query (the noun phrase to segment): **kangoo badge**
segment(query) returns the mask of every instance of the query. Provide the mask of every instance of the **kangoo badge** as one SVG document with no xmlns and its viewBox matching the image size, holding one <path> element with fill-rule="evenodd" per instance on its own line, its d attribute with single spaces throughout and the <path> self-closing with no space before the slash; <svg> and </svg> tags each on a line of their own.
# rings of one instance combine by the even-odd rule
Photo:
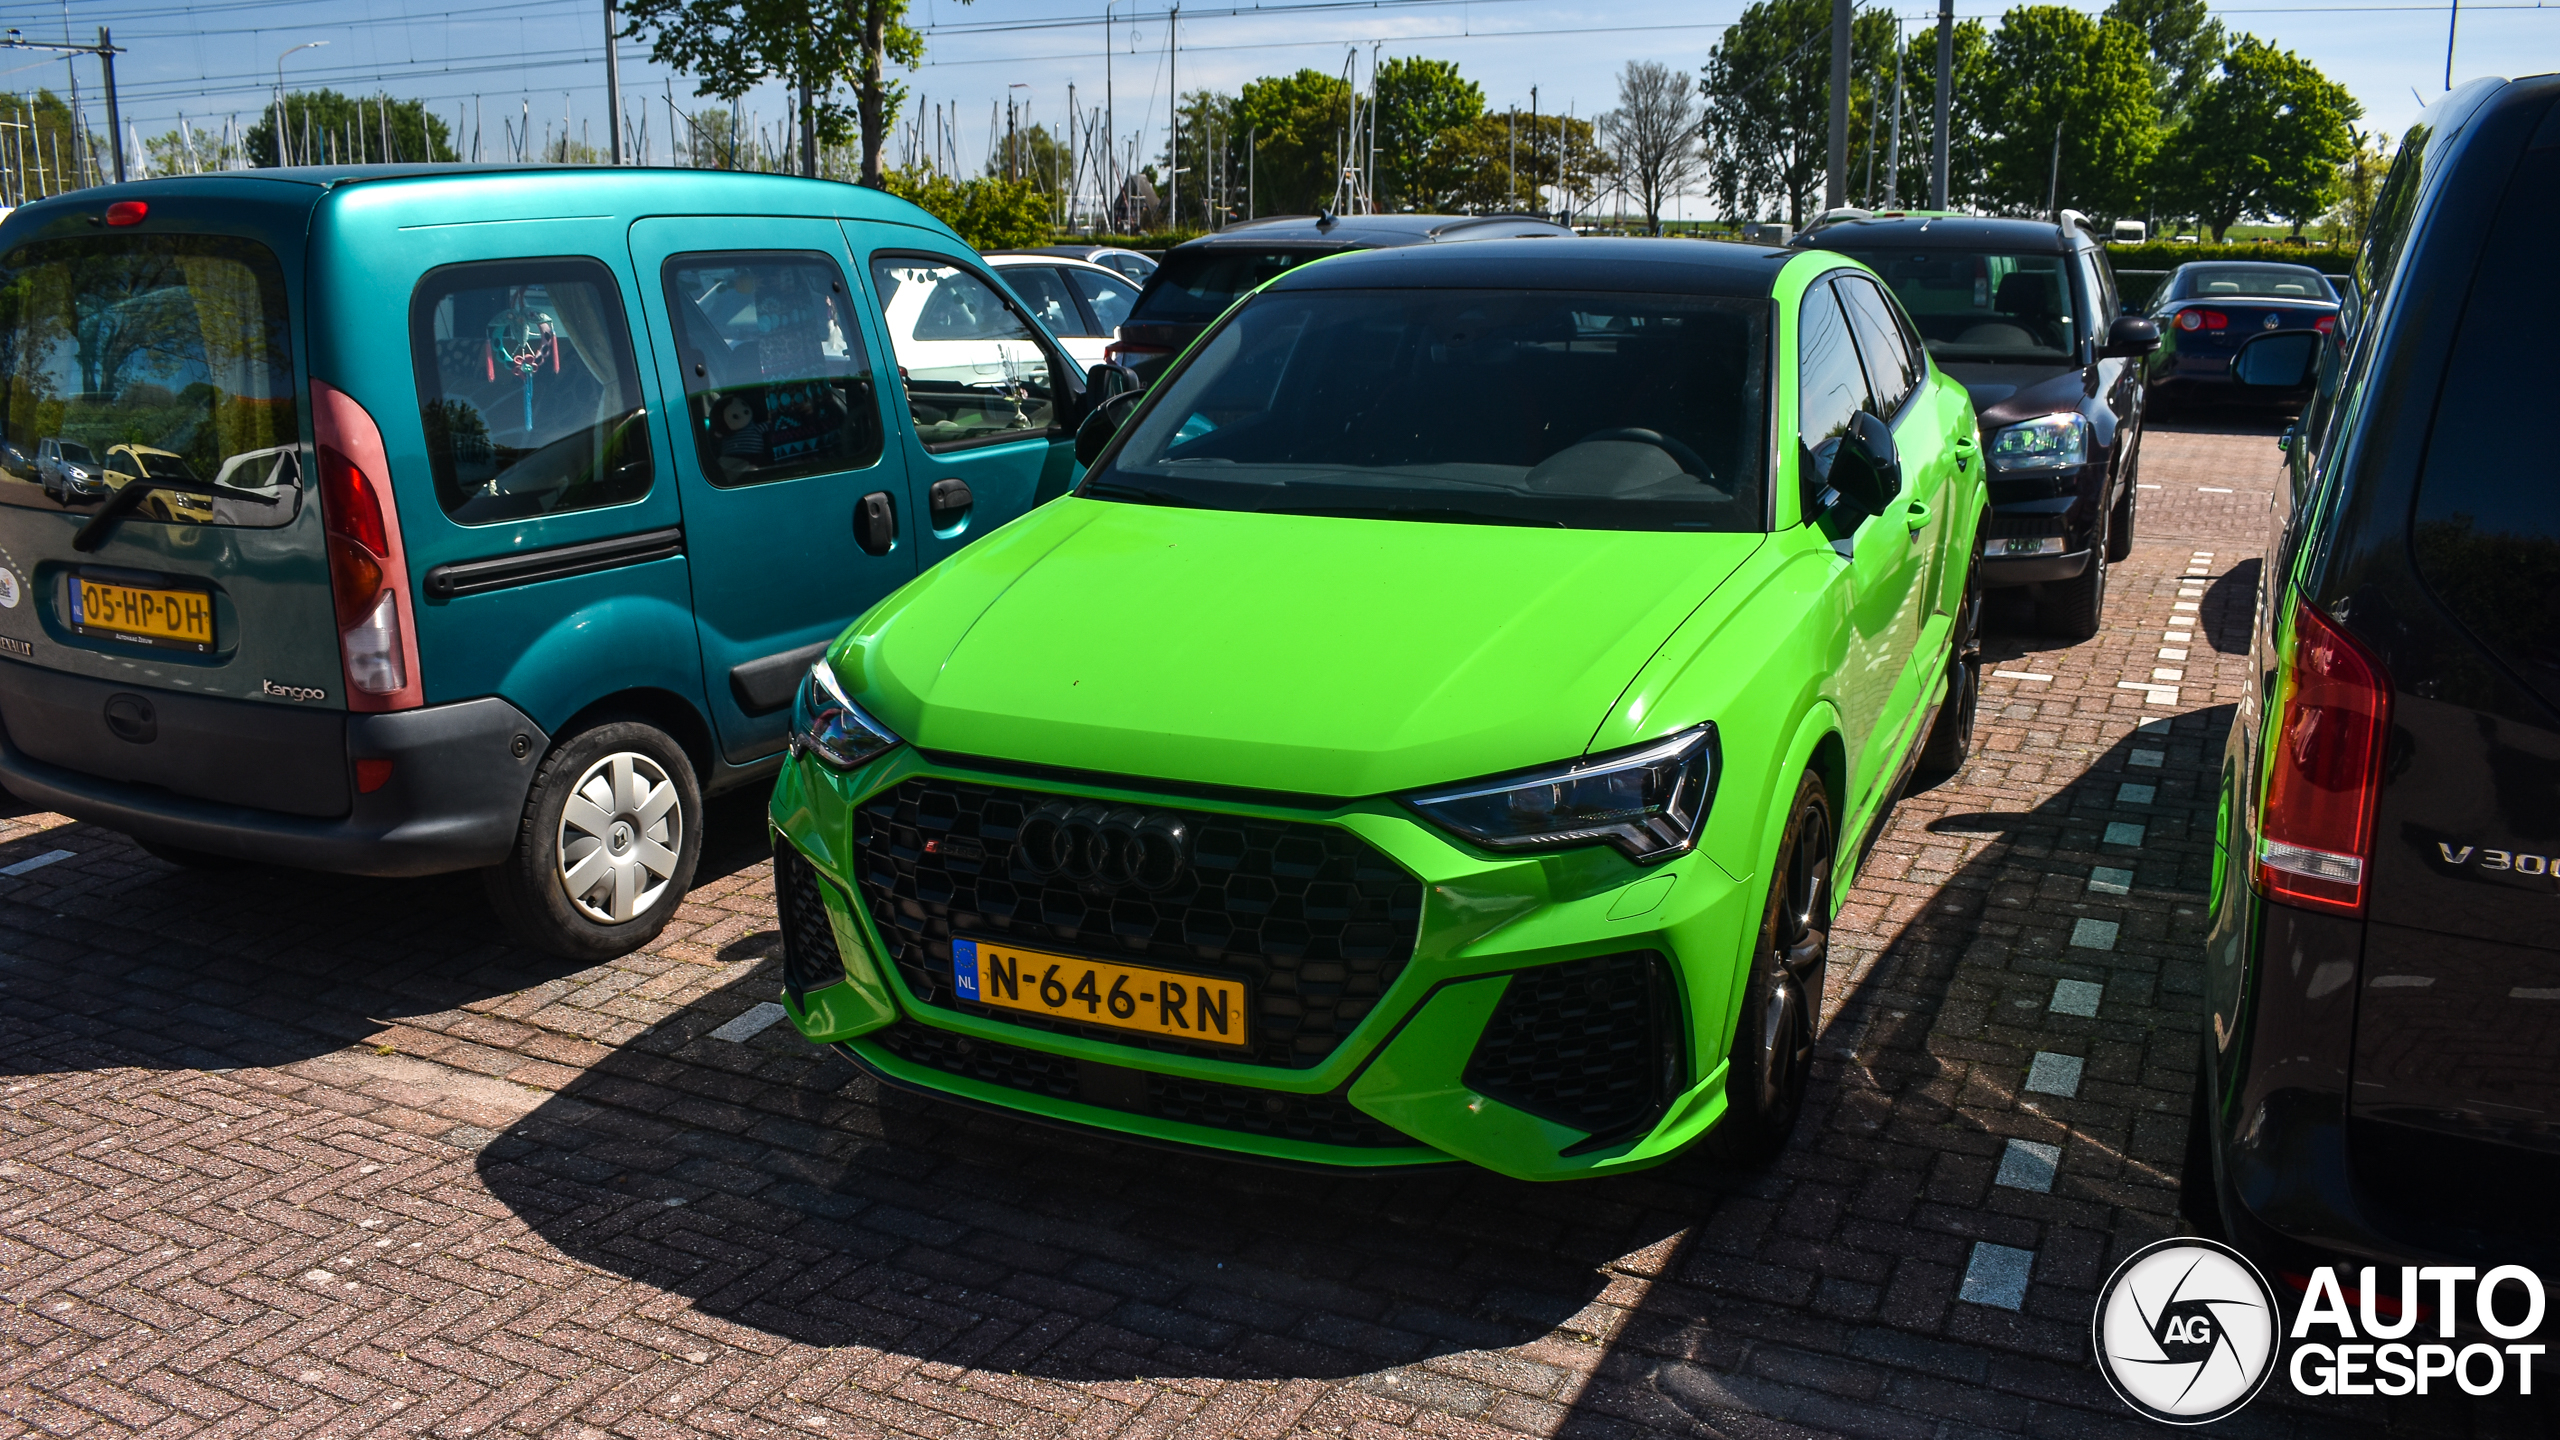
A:
<svg viewBox="0 0 2560 1440">
<path fill-rule="evenodd" d="M 2195 1425 L 2221 1419 L 2246 1405 L 2275 1370 L 2279 1316 L 2274 1294 L 2254 1266 L 2229 1247 L 2199 1238 L 2177 1237 L 2149 1245 L 2122 1263 L 2099 1294 L 2093 1325 L 2093 1346 L 2101 1371 L 2121 1398 L 2148 1417 L 2170 1424 Z"/>
</svg>

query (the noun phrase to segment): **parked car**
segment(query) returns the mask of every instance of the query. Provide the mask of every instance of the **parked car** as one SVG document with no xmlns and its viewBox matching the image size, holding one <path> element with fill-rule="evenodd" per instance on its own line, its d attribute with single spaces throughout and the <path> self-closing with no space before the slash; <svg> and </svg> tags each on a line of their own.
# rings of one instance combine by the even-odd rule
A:
<svg viewBox="0 0 2560 1440">
<path fill-rule="evenodd" d="M 1106 361 L 1106 349 L 1130 314 L 1141 287 L 1118 272 L 1103 266 L 1052 255 L 1003 252 L 986 255 L 987 262 L 1080 367 L 1087 370 Z"/>
<path fill-rule="evenodd" d="M 1035 254 L 1059 256 L 1101 265 L 1118 273 L 1135 284 L 1142 286 L 1158 267 L 1159 261 L 1145 253 L 1116 246 L 1067 244 L 1007 252 L 990 252 L 989 259 L 1001 254 Z"/>
<path fill-rule="evenodd" d="M 1739 1159 L 1778 1149 L 1805 1094 L 1832 910 L 1906 772 L 1960 766 L 1973 728 L 1982 479 L 1971 407 L 1870 273 L 1841 256 L 1672 240 L 1538 240 L 1372 250 L 1285 272 L 1219 322 L 1109 436 L 1105 410 L 1080 442 L 1094 462 L 1077 490 L 874 610 L 807 673 L 772 803 L 789 1014 L 888 1083 L 1058 1121 L 1274 1159 L 1360 1167 L 1468 1160 L 1522 1178 L 1585 1176 L 1655 1164 L 1712 1132 Z"/>
<path fill-rule="evenodd" d="M 66 504 L 103 498 L 111 490 L 105 469 L 83 443 L 46 436 L 36 442 L 35 467 L 42 490 L 47 497 Z"/>
<path fill-rule="evenodd" d="M 1391 214 L 1341 216 L 1320 213 L 1314 216 L 1279 216 L 1241 222 L 1172 248 L 1140 297 L 1107 357 L 1150 383 L 1225 310 L 1254 287 L 1309 260 L 1355 250 L 1505 238 L 1542 237 L 1574 238 L 1571 230 L 1536 217 L 1508 215 L 1474 216 Z"/>
<path fill-rule="evenodd" d="M 2094 636 L 2102 623 L 2109 566 L 2128 557 L 2136 530 L 2144 387 L 2143 357 L 2159 343 L 2154 323 L 2124 312 L 2104 249 L 2082 225 L 1965 217 L 1854 217 L 1808 230 L 1795 244 L 1852 255 L 1882 274 L 1913 318 L 1935 363 L 1968 388 L 1980 419 L 1993 513 L 1980 541 L 1986 587 L 2030 586 L 2041 626 L 2073 640 Z"/>
<path fill-rule="evenodd" d="M 2513 437 L 2560 383 L 2553 349 L 2522 317 L 2560 312 L 2549 238 L 2560 229 L 2560 75 L 2472 82 L 2430 104 L 2398 149 L 2351 270 L 2338 330 L 2259 333 L 2235 351 L 2244 381 L 2314 390 L 2280 472 L 2250 642 L 2253 669 L 2223 755 L 2203 996 L 2207 1012 L 2185 1189 L 2189 1212 L 2298 1288 L 2316 1265 L 2380 1266 L 2383 1315 L 2444 1304 L 2447 1333 L 2474 1313 L 2470 1297 L 2402 1295 L 2400 1267 L 2522 1265 L 2560 1275 L 2560 1237 L 2549 1208 L 2560 1166 L 2560 926 L 2552 923 L 2560 847 L 2560 516 L 2549 458 Z"/>
<path fill-rule="evenodd" d="M 2165 281 L 2150 311 L 2160 330 L 2162 345 L 2149 359 L 2148 374 L 2154 415 L 2205 400 L 2242 398 L 2231 384 L 2230 363 L 2237 346 L 2251 336 L 2275 329 L 2311 329 L 2326 333 L 2336 327 L 2340 300 L 2330 281 L 2317 270 L 2300 264 L 2256 261 L 2206 261 L 2180 264 Z"/>
<path fill-rule="evenodd" d="M 947 227 L 882 192 L 727 172 L 419 167 L 289 169 L 161 179 L 32 202 L 0 225 L 0 288 L 39 299 L 0 312 L 0 426 L 12 442 L 75 460 L 63 433 L 119 436 L 102 466 L 118 497 L 88 514 L 63 514 L 32 487 L 0 487 L 0 558 L 34 602 L 0 609 L 0 780 L 28 803 L 127 832 L 167 859 L 235 858 L 382 876 L 484 869 L 495 908 L 529 943 L 588 958 L 630 948 L 657 932 L 684 893 L 700 853 L 704 796 L 767 780 L 782 761 L 792 692 L 812 659 L 856 615 L 939 559 L 1068 485 L 1080 373 Z M 996 377 L 940 374 L 936 336 L 885 323 L 889 315 L 941 315 L 1006 355 Z M 119 348 L 81 350 L 109 320 Z"/>
</svg>

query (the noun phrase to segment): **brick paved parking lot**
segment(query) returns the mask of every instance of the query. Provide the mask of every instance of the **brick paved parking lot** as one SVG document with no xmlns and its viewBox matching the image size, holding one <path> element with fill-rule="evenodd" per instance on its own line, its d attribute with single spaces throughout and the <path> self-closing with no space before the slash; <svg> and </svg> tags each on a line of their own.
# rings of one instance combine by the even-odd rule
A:
<svg viewBox="0 0 2560 1440">
<path fill-rule="evenodd" d="M 2120 1256 L 2180 1227 L 2176 1191 L 2198 1035 L 2213 777 L 2240 686 L 2275 450 L 2269 425 L 2157 431 L 2145 444 L 2140 537 L 2096 641 L 2060 648 L 2025 632 L 2023 604 L 1996 602 L 1979 760 L 1896 810 L 1837 929 L 1818 1086 L 1790 1152 L 1766 1171 L 1735 1174 L 1699 1157 L 1625 1180 L 1540 1188 L 1467 1172 L 1343 1180 L 1181 1157 L 886 1093 L 755 1008 L 778 994 L 778 939 L 756 796 L 714 814 L 714 855 L 678 924 L 650 951 L 586 970 L 506 948 L 467 877 L 395 884 L 259 870 L 176 872 L 111 833 L 22 812 L 0 829 L 0 1424 L 5 1434 L 1076 1435 L 2102 1435 L 2143 1429 L 2087 1362 L 2093 1294 Z M 2508 1412 L 2309 1408 L 2274 1386 L 2225 1433 L 2518 1433 Z"/>
</svg>

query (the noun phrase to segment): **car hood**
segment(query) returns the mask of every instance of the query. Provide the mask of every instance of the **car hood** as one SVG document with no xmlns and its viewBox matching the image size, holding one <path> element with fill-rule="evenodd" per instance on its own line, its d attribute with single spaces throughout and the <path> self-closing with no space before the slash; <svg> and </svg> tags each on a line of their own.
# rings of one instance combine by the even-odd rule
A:
<svg viewBox="0 0 2560 1440">
<path fill-rule="evenodd" d="M 1055 501 L 950 558 L 882 603 L 839 641 L 832 658 L 841 680 L 878 719 L 926 752 L 1330 798 L 1366 796 L 1574 758 L 1651 654 L 1763 542 L 1763 535 L 1575 530 L 1239 513 L 1072 499 Z"/>
<path fill-rule="evenodd" d="M 1938 367 L 1965 386 L 1977 412 L 1980 429 L 1986 435 L 2003 426 L 2040 415 L 2080 409 L 2083 401 L 2096 393 L 2095 367 L 2068 366 L 2059 368 L 2046 364 L 1940 363 Z"/>
</svg>

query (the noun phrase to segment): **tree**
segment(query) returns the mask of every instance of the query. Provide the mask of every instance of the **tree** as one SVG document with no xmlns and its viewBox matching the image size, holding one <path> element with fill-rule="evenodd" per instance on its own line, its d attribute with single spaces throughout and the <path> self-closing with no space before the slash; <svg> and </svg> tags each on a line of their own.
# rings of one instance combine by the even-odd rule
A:
<svg viewBox="0 0 2560 1440">
<path fill-rule="evenodd" d="M 2331 244 L 2358 245 L 2369 228 L 2382 183 L 2389 170 L 2392 158 L 2385 138 L 2350 132 L 2356 151 L 2339 169 L 2336 182 L 2337 202 L 2324 220 Z"/>
<path fill-rule="evenodd" d="M 1243 86 L 1232 113 L 1236 134 L 1249 139 L 1258 131 L 1252 174 L 1257 212 L 1261 214 L 1308 212 L 1333 204 L 1352 92 L 1342 77 L 1309 68 L 1288 76 L 1260 78 Z"/>
<path fill-rule="evenodd" d="M 244 158 L 237 143 L 225 140 L 222 132 L 187 125 L 184 129 L 174 129 L 144 140 L 150 173 L 158 175 L 209 173 L 228 169 Z"/>
<path fill-rule="evenodd" d="M 1702 128 L 1719 203 L 1728 215 L 1759 217 L 1774 208 L 1799 227 L 1811 216 L 1825 177 L 1829 128 L 1829 59 L 1830 7 L 1828 0 L 1758 0 L 1725 32 L 1704 66 Z M 1891 13 L 1878 9 L 1857 16 L 1852 26 L 1852 174 L 1858 173 L 1866 127 L 1861 121 L 1878 72 L 1890 73 L 1895 28 Z"/>
<path fill-rule="evenodd" d="M 2195 92 L 2209 77 L 2228 46 L 2221 22 L 2211 18 L 2206 0 L 2116 0 L 2104 13 L 2104 18 L 2121 20 L 2142 32 L 2151 55 L 2156 94 L 2162 115 L 2173 123 L 2182 117 Z"/>
<path fill-rule="evenodd" d="M 1948 207 L 1960 211 L 1990 208 L 1985 193 L 1988 182 L 1983 116 L 1989 113 L 1990 31 L 1979 20 L 1965 20 L 1954 26 L 1950 125 Z M 1934 28 L 1913 33 L 1904 58 L 1906 96 L 1897 198 L 1906 208 L 1926 205 L 1932 192 L 1938 53 Z"/>
<path fill-rule="evenodd" d="M 1452 133 L 1473 122 L 1484 113 L 1484 98 L 1479 85 L 1461 78 L 1454 62 L 1417 58 L 1390 59 L 1379 67 L 1375 78 L 1378 174 L 1374 179 L 1374 192 L 1381 209 L 1415 208 L 1434 188 L 1447 188 L 1448 149 Z"/>
<path fill-rule="evenodd" d="M 1988 193 L 1994 204 L 2013 213 L 2045 214 L 2049 204 L 2109 216 L 2139 213 L 2162 135 L 2148 42 L 2139 30 L 2119 19 L 2098 20 L 2060 5 L 2013 7 L 1991 37 L 1985 114 Z M 2055 164 L 2057 132 L 2060 136 L 2058 177 Z"/>
<path fill-rule="evenodd" d="M 1416 211 L 1452 213 L 1561 209 L 1546 203 L 1542 191 L 1561 182 L 1564 190 L 1586 197 L 1600 190 L 1614 171 L 1592 121 L 1516 110 L 1486 114 L 1442 132 L 1431 148 L 1431 161 L 1408 198 Z"/>
<path fill-rule="evenodd" d="M 40 89 L 32 101 L 15 94 L 0 95 L 0 120 L 18 129 L 0 130 L 0 155 L 6 156 L 15 175 L 15 186 L 28 198 L 39 198 L 113 178 L 100 173 L 100 158 L 108 153 L 106 140 L 94 132 L 85 131 L 63 99 L 50 89 Z"/>
<path fill-rule="evenodd" d="M 907 0 L 848 0 L 831 6 L 798 0 L 625 0 L 625 38 L 649 38 L 652 59 L 696 77 L 695 95 L 733 102 L 768 80 L 782 80 L 795 91 L 803 173 L 816 174 L 819 148 L 844 144 L 859 131 L 862 184 L 882 187 L 881 152 L 906 89 L 885 75 L 888 61 L 911 67 L 923 58 L 922 36 L 903 23 Z M 851 110 L 832 98 L 837 84 L 850 80 L 855 102 Z"/>
<path fill-rule="evenodd" d="M 2220 73 L 2200 89 L 2162 167 L 2163 195 L 2210 227 L 2215 243 L 2221 243 L 2228 228 L 2248 215 L 2267 215 L 2301 223 L 2317 217 L 2334 201 L 2339 169 L 2356 154 L 2351 124 L 2361 116 L 2361 107 L 2344 89 L 2301 58 L 2244 34 L 2220 62 Z"/>
<path fill-rule="evenodd" d="M 1698 114 L 1686 76 L 1663 63 L 1630 60 L 1618 78 L 1618 107 L 1601 118 L 1605 145 L 1616 162 L 1620 179 L 1642 207 L 1649 233 L 1661 234 L 1660 217 L 1667 200 L 1687 190 L 1704 163 L 1698 140 Z"/>
<path fill-rule="evenodd" d="M 965 243 L 978 250 L 1014 249 L 1046 244 L 1053 234 L 1048 198 L 1030 181 L 1007 181 L 998 175 L 961 181 L 921 165 L 887 172 L 885 189 L 920 206 L 952 227 Z"/>
<path fill-rule="evenodd" d="M 1242 216 L 1245 175 L 1242 140 L 1237 132 L 1236 97 L 1206 90 L 1187 93 L 1180 104 L 1178 146 L 1168 148 L 1165 167 L 1178 166 L 1183 173 L 1178 198 L 1182 214 L 1169 217 L 1167 223 L 1176 230 L 1195 223 L 1201 229 L 1213 228 L 1219 217 L 1213 213 L 1213 203 L 1232 200 L 1232 214 Z"/>
<path fill-rule="evenodd" d="M 450 144 L 449 126 L 417 100 L 396 100 L 380 93 L 372 97 L 352 97 L 325 89 L 287 94 L 282 103 L 285 132 L 284 163 L 301 164 L 455 161 L 459 157 Z M 243 137 L 251 165 L 265 168 L 279 164 L 276 136 L 277 107 L 272 104 Z"/>
</svg>

